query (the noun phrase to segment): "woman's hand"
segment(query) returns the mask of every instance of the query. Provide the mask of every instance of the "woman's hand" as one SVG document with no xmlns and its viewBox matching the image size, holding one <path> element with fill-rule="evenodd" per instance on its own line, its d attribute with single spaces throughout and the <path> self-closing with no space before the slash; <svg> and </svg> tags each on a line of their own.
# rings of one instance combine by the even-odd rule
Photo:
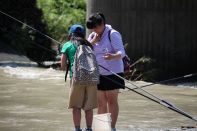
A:
<svg viewBox="0 0 197 131">
<path fill-rule="evenodd" d="M 98 42 L 98 40 L 99 42 L 101 38 L 100 35 L 99 35 L 95 33 L 93 37 L 90 42 L 92 44 L 94 44 Z"/>
<path fill-rule="evenodd" d="M 114 54 L 110 53 L 107 53 L 103 56 L 105 60 L 117 60 L 121 58 L 121 55 L 118 53 Z"/>
</svg>

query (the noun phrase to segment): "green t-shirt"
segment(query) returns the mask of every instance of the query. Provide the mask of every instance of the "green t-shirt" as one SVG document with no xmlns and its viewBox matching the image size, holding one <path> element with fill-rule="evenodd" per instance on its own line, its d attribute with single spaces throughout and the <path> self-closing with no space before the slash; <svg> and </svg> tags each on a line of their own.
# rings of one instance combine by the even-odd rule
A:
<svg viewBox="0 0 197 131">
<path fill-rule="evenodd" d="M 70 73 L 70 78 L 72 78 L 72 68 L 74 61 L 74 56 L 76 52 L 77 48 L 76 44 L 75 46 L 71 41 L 69 41 L 65 43 L 62 48 L 61 53 L 66 54 L 68 61 L 69 59 L 70 65 L 69 69 Z"/>
</svg>

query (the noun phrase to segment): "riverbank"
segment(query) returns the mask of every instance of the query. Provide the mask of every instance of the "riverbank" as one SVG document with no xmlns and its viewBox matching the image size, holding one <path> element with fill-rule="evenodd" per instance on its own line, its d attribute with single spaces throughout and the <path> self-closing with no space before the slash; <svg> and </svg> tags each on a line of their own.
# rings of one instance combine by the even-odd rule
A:
<svg viewBox="0 0 197 131">
<path fill-rule="evenodd" d="M 30 62 L 29 58 L 28 58 L 19 52 L 15 50 L 11 47 L 8 45 L 4 43 L 0 42 L 0 48 L 1 46 L 0 51 L 0 62 L 4 63 L 2 62 L 6 61 L 5 62 L 11 61 L 9 62 L 17 62 L 15 61 L 22 62 Z"/>
<path fill-rule="evenodd" d="M 37 66 L 45 68 L 50 68 L 50 67 L 58 69 L 60 65 L 60 62 L 59 61 L 55 62 L 57 61 L 42 62 L 44 63 L 38 65 L 37 63 L 32 61 L 27 57 L 19 52 L 15 50 L 8 45 L 4 44 L 5 43 L 0 42 L 0 65 L 8 65 L 17 66 L 15 65 L 20 66 Z"/>
</svg>

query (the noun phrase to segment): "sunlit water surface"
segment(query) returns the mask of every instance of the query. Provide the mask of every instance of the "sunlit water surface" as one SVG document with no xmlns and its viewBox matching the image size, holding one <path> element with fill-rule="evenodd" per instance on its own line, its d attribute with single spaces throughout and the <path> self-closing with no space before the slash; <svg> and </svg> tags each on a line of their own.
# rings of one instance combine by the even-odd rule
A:
<svg viewBox="0 0 197 131">
<path fill-rule="evenodd" d="M 73 128 L 71 110 L 67 110 L 69 88 L 69 84 L 64 82 L 64 72 L 52 69 L 48 69 L 38 68 L 34 66 L 26 65 L 7 64 L 0 66 L 0 131 L 71 131 Z M 194 126 L 197 124 L 189 119 L 168 109 L 130 91 L 124 90 L 119 95 L 119 101 L 120 111 L 117 126 L 118 131 L 143 130 L 163 130 L 179 128 L 184 125 L 189 126 Z M 146 90 L 161 98 L 171 102 L 179 108 L 189 113 L 193 116 L 197 116 L 197 88 L 195 83 L 190 85 L 167 86 L 163 85 L 156 85 L 144 88 Z M 139 86 L 146 84 L 148 84 L 143 82 L 135 82 Z M 82 120 L 82 127 L 85 127 L 84 117 Z M 131 85 L 127 84 L 129 87 L 133 88 Z"/>
</svg>

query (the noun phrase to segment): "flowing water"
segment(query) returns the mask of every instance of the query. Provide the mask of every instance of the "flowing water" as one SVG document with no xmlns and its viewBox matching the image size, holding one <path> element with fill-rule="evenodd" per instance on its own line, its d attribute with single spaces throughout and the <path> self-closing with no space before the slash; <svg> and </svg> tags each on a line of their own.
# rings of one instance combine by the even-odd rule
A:
<svg viewBox="0 0 197 131">
<path fill-rule="evenodd" d="M 69 84 L 64 82 L 64 72 L 52 69 L 37 68 L 35 65 L 23 64 L 18 65 L 16 64 L 1 64 L 0 69 L 0 131 L 71 131 L 73 127 L 71 111 L 67 109 L 69 88 Z M 194 126 L 197 124 L 189 119 L 138 95 L 130 91 L 123 91 L 119 95 L 119 101 L 120 111 L 117 125 L 117 129 L 121 131 L 140 130 L 162 130 L 178 128 L 184 125 Z M 166 100 L 171 102 L 180 108 L 194 116 L 197 116 L 197 91 L 195 83 L 193 85 L 187 86 L 174 86 L 156 85 L 144 88 L 148 91 Z M 82 127 L 85 127 L 84 118 L 82 120 Z M 140 82 L 135 83 L 142 85 L 147 83 Z"/>
</svg>

